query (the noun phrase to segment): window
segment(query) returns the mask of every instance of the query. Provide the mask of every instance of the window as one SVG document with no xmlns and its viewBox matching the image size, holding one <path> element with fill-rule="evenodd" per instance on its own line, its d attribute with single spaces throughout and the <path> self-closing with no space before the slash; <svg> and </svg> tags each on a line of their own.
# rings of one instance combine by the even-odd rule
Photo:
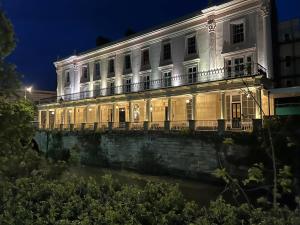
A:
<svg viewBox="0 0 300 225">
<path fill-rule="evenodd" d="M 194 35 L 193 37 L 189 37 L 187 40 L 187 53 L 188 55 L 195 54 L 196 54 L 196 38 Z"/>
<path fill-rule="evenodd" d="M 128 53 L 128 55 L 125 55 L 125 70 L 131 70 L 131 57 Z"/>
<path fill-rule="evenodd" d="M 109 59 L 108 72 L 110 74 L 114 74 L 115 72 L 114 63 L 114 59 Z"/>
<path fill-rule="evenodd" d="M 99 80 L 100 78 L 100 62 L 96 62 L 94 65 L 94 80 Z"/>
<path fill-rule="evenodd" d="M 237 58 L 234 60 L 235 66 L 235 74 L 236 76 L 240 76 L 244 75 L 244 58 Z"/>
<path fill-rule="evenodd" d="M 187 100 L 186 103 L 186 110 L 187 120 L 192 120 L 193 119 L 192 112 L 193 112 L 192 107 L 192 100 Z"/>
<path fill-rule="evenodd" d="M 232 24 L 232 38 L 233 44 L 235 44 L 239 43 L 244 42 L 244 23 L 239 23 L 241 24 Z"/>
<path fill-rule="evenodd" d="M 84 82 L 88 81 L 88 65 L 84 65 L 82 68 L 82 82 Z"/>
<path fill-rule="evenodd" d="M 110 95 L 114 95 L 115 91 L 115 82 L 114 81 L 110 81 L 108 85 L 109 89 L 109 93 Z"/>
<path fill-rule="evenodd" d="M 247 57 L 246 69 L 247 75 L 252 75 L 252 70 L 253 66 L 252 57 L 250 56 Z"/>
<path fill-rule="evenodd" d="M 144 77 L 143 75 L 143 90 L 149 90 L 150 88 L 150 76 L 149 75 L 145 75 Z"/>
<path fill-rule="evenodd" d="M 171 71 L 167 71 L 169 72 L 165 72 L 163 73 L 164 87 L 170 87 L 171 85 Z"/>
<path fill-rule="evenodd" d="M 101 95 L 100 85 L 101 84 L 97 83 L 95 84 L 94 85 L 94 89 L 93 87 L 94 95 L 92 96 L 97 97 Z"/>
<path fill-rule="evenodd" d="M 126 78 L 125 81 L 125 93 L 130 93 L 131 91 L 131 78 Z"/>
<path fill-rule="evenodd" d="M 163 60 L 170 60 L 171 58 L 171 44 L 169 43 L 165 43 L 163 46 Z"/>
<path fill-rule="evenodd" d="M 146 49 L 142 51 L 142 57 L 141 64 L 142 66 L 146 66 L 150 65 L 149 53 L 149 49 Z"/>
<path fill-rule="evenodd" d="M 66 71 L 65 76 L 65 86 L 69 86 L 70 84 L 70 72 L 68 71 Z"/>
<path fill-rule="evenodd" d="M 290 56 L 286 56 L 285 59 L 285 65 L 286 67 L 290 67 L 291 65 L 291 57 Z"/>
<path fill-rule="evenodd" d="M 228 77 L 230 78 L 232 75 L 232 61 L 231 60 L 227 60 L 226 64 L 227 76 Z"/>
<path fill-rule="evenodd" d="M 195 66 L 191 67 L 189 67 L 188 70 L 188 82 L 189 84 L 197 82 L 197 67 Z"/>
</svg>

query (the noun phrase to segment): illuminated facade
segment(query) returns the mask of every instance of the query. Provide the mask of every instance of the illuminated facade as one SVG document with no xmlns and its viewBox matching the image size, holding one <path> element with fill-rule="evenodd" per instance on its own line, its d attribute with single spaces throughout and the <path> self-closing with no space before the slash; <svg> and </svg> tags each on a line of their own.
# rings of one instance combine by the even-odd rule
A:
<svg viewBox="0 0 300 225">
<path fill-rule="evenodd" d="M 138 130 L 142 129 L 155 130 L 163 129 L 172 130 L 188 129 L 199 130 L 215 130 L 221 127 L 228 130 L 252 130 L 252 119 L 260 119 L 265 115 L 272 114 L 272 99 L 268 98 L 265 89 L 273 75 L 273 71 L 270 8 L 269 0 L 234 0 L 223 4 L 205 9 L 188 17 L 144 33 L 140 33 L 132 37 L 86 52 L 63 59 L 54 63 L 57 71 L 57 98 L 45 100 L 39 107 L 39 118 L 40 128 L 49 129 L 121 129 Z"/>
</svg>

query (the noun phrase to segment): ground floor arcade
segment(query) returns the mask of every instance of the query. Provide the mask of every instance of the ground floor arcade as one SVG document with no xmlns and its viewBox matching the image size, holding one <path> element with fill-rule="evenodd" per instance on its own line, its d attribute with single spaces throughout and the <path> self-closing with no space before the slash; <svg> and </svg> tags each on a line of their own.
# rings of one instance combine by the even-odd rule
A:
<svg viewBox="0 0 300 225">
<path fill-rule="evenodd" d="M 272 102 L 264 90 L 256 87 L 246 91 L 241 89 L 209 92 L 145 98 L 119 101 L 115 100 L 103 102 L 83 102 L 80 104 L 71 104 L 65 105 L 55 104 L 39 110 L 39 127 L 42 129 L 61 129 L 74 130 L 91 129 L 95 130 L 116 129 L 143 130 L 143 129 L 156 130 L 164 129 L 177 130 L 185 129 L 204 130 L 217 130 L 221 120 L 226 130 L 235 130 L 252 131 L 252 119 L 260 119 L 265 115 L 273 114 L 272 106 Z"/>
</svg>

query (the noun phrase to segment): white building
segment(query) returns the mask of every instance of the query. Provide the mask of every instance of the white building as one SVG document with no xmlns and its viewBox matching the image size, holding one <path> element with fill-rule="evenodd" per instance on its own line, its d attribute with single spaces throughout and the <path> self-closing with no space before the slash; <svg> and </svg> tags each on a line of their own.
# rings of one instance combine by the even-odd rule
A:
<svg viewBox="0 0 300 225">
<path fill-rule="evenodd" d="M 213 129 L 218 125 L 218 120 L 225 120 L 225 129 L 246 129 L 251 127 L 252 119 L 258 119 L 270 112 L 268 108 L 272 102 L 265 93 L 266 80 L 273 78 L 272 38 L 270 8 L 270 0 L 233 0 L 226 3 L 208 8 L 191 15 L 168 24 L 101 47 L 60 60 L 54 63 L 57 70 L 57 99 L 53 102 L 40 105 L 40 125 L 44 128 L 62 127 L 69 128 L 92 127 L 96 129 L 109 126 L 122 127 L 125 122 L 130 128 L 146 127 L 152 129 L 167 126 L 171 129 L 190 127 L 193 123 L 193 129 L 205 129 L 209 127 Z"/>
</svg>

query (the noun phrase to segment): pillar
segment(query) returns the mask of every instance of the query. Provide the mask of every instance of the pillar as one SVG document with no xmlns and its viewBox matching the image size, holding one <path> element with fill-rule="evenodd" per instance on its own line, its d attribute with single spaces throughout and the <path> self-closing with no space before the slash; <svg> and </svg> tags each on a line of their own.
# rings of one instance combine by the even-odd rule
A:
<svg viewBox="0 0 300 225">
<path fill-rule="evenodd" d="M 129 101 L 129 122 L 133 122 L 132 113 L 133 115 L 132 110 L 132 103 L 133 102 Z"/>
<path fill-rule="evenodd" d="M 39 110 L 38 113 L 38 123 L 40 130 L 42 127 L 41 120 L 42 122 L 41 117 L 41 110 Z"/>
<path fill-rule="evenodd" d="M 216 69 L 216 32 L 215 34 L 216 28 L 216 23 L 214 17 L 215 16 L 210 16 L 208 19 L 207 25 L 208 29 L 209 37 L 209 69 L 211 70 Z"/>
<path fill-rule="evenodd" d="M 265 66 L 267 70 L 267 74 L 268 78 L 273 78 L 273 65 L 272 40 L 271 20 L 270 9 L 270 5 L 269 1 L 264 1 L 261 7 L 263 19 L 263 32 L 264 52 L 264 58 Z"/>
<path fill-rule="evenodd" d="M 170 96 L 168 99 L 168 121 L 172 121 L 172 100 Z"/>
<path fill-rule="evenodd" d="M 88 121 L 88 106 L 86 106 L 85 109 L 84 118 L 84 122 L 87 123 Z"/>
<path fill-rule="evenodd" d="M 115 118 L 116 118 L 115 114 L 116 110 L 116 105 L 114 102 L 112 110 L 112 122 L 115 122 Z"/>
<path fill-rule="evenodd" d="M 225 92 L 222 92 L 221 94 L 220 103 L 220 107 L 221 111 L 220 115 L 220 119 L 224 120 L 225 118 Z"/>
<path fill-rule="evenodd" d="M 146 121 L 151 122 L 151 99 L 147 99 L 146 102 Z"/>
<path fill-rule="evenodd" d="M 256 109 L 256 119 L 262 119 L 262 107 L 261 109 L 262 105 L 261 90 L 261 88 L 257 88 L 256 91 L 256 102 L 257 100 Z"/>
<path fill-rule="evenodd" d="M 77 114 L 76 116 L 77 112 L 77 108 L 75 107 L 74 108 L 73 122 L 74 126 L 76 123 L 77 117 L 76 119 Z"/>
<path fill-rule="evenodd" d="M 49 111 L 47 108 L 46 113 L 46 123 L 45 128 L 48 128 L 49 130 L 50 126 L 50 118 Z"/>
<path fill-rule="evenodd" d="M 192 96 L 192 120 L 196 120 L 197 118 L 197 96 L 198 95 L 194 94 Z"/>
</svg>

